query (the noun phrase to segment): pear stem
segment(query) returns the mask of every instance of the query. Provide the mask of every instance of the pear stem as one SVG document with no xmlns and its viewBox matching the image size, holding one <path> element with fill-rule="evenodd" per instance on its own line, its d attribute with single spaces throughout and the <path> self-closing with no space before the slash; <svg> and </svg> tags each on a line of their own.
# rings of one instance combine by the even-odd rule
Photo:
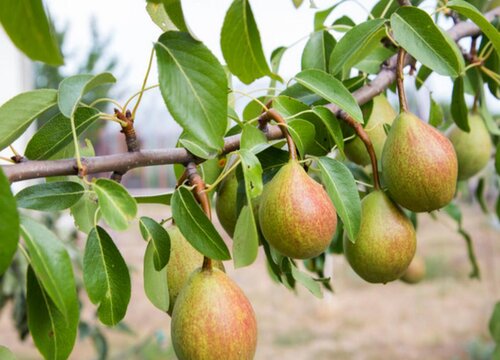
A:
<svg viewBox="0 0 500 360">
<path fill-rule="evenodd" d="M 274 120 L 280 127 L 286 139 L 288 147 L 291 160 L 296 160 L 298 159 L 296 147 L 294 142 L 288 130 L 286 121 L 275 109 L 271 108 L 260 116 L 259 121 L 260 127 L 265 129 L 265 125 L 271 120 Z"/>
<path fill-rule="evenodd" d="M 200 204 L 204 212 L 210 221 L 211 219 L 211 210 L 210 201 L 208 197 L 208 193 L 205 191 L 206 187 L 205 183 L 199 174 L 196 168 L 196 164 L 193 162 L 189 162 L 186 166 L 185 173 L 189 182 L 194 188 L 194 195 L 196 199 Z M 204 255 L 204 258 L 202 268 L 204 270 L 212 270 L 212 260 Z"/>
<path fill-rule="evenodd" d="M 380 184 L 376 154 L 372 143 L 367 133 L 361 124 L 355 120 L 348 114 L 342 111 L 338 114 L 338 118 L 344 120 L 355 132 L 360 139 L 364 144 L 369 155 L 372 167 L 374 188 L 376 190 L 380 190 Z"/>
<path fill-rule="evenodd" d="M 396 73 L 397 85 L 398 94 L 400 107 L 400 113 L 407 112 L 409 111 L 407 100 L 405 93 L 404 84 L 404 78 L 403 69 L 405 64 L 405 60 L 406 52 L 402 47 L 400 47 L 397 56 L 397 69 Z"/>
</svg>

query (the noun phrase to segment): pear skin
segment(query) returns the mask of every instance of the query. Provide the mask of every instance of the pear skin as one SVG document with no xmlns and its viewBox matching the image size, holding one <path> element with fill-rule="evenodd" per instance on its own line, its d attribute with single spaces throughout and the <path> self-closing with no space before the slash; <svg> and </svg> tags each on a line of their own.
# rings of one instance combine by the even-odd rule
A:
<svg viewBox="0 0 500 360">
<path fill-rule="evenodd" d="M 450 141 L 437 130 L 411 113 L 401 113 L 396 117 L 386 140 L 382 155 L 382 175 L 391 197 L 402 206 L 414 212 L 429 212 L 441 208 L 449 203 L 453 198 L 456 187 L 458 166 L 456 153 Z"/>
<path fill-rule="evenodd" d="M 171 332 L 173 346 L 178 359 L 183 360 L 250 360 L 254 358 L 257 341 L 257 325 L 254 312 L 250 303 L 239 287 L 223 272 L 215 268 L 211 270 L 201 269 L 194 272 L 179 295 L 172 315 Z"/>
<path fill-rule="evenodd" d="M 423 258 L 419 256 L 415 256 L 405 273 L 401 276 L 400 280 L 406 283 L 410 284 L 414 284 L 418 283 L 425 277 L 426 271 L 426 266 L 425 262 Z"/>
<path fill-rule="evenodd" d="M 487 164 L 490 158 L 493 146 L 490 135 L 480 115 L 476 114 L 469 115 L 469 122 L 470 132 L 463 131 L 455 125 L 451 126 L 447 134 L 455 149 L 458 161 L 458 180 L 467 180 L 481 171 Z"/>
<path fill-rule="evenodd" d="M 237 221 L 238 213 L 237 208 L 238 182 L 236 172 L 234 171 L 226 177 L 220 185 L 217 191 L 217 195 L 215 205 L 216 214 L 219 221 L 226 232 L 231 237 L 233 237 Z M 255 197 L 252 201 L 253 212 L 256 219 L 256 223 L 258 224 L 258 210 L 260 201 L 260 197 Z"/>
<path fill-rule="evenodd" d="M 276 250 L 289 257 L 299 259 L 306 259 L 318 256 L 327 249 L 335 233 L 337 222 L 336 211 L 328 195 L 321 185 L 310 178 L 297 161 L 291 160 L 282 167 L 269 183 L 265 185 L 260 199 L 259 214 L 259 221 L 261 230 L 264 237 Z"/>
<path fill-rule="evenodd" d="M 392 124 L 393 121 L 397 114 L 384 95 L 379 95 L 373 99 L 373 107 L 370 116 L 365 125 L 365 130 L 373 145 L 377 158 L 380 159 L 382 154 L 383 147 L 387 136 L 384 129 L 384 124 Z M 369 155 L 363 142 L 357 136 L 353 140 L 346 143 L 344 148 L 347 158 L 357 164 L 365 167 L 371 163 Z"/>
<path fill-rule="evenodd" d="M 169 298 L 170 298 L 168 314 L 172 314 L 173 307 L 181 290 L 184 286 L 192 273 L 198 268 L 200 268 L 203 262 L 203 255 L 196 250 L 185 238 L 180 231 L 177 226 L 173 225 L 167 229 L 171 240 L 171 249 L 170 258 L 167 267 L 167 281 L 169 292 Z M 221 261 L 213 261 L 213 265 L 223 271 L 225 270 Z"/>
<path fill-rule="evenodd" d="M 215 206 L 217 217 L 223 228 L 230 237 L 233 237 L 237 219 L 237 195 L 238 183 L 235 171 L 232 171 L 223 181 L 218 188 Z"/>
<path fill-rule="evenodd" d="M 353 269 L 360 277 L 371 283 L 386 283 L 398 279 L 406 270 L 414 257 L 416 249 L 416 232 L 411 222 L 397 205 L 382 191 L 377 190 L 364 197 L 362 201 L 361 222 L 359 232 L 354 244 L 345 236 L 343 243 L 345 256 Z"/>
</svg>

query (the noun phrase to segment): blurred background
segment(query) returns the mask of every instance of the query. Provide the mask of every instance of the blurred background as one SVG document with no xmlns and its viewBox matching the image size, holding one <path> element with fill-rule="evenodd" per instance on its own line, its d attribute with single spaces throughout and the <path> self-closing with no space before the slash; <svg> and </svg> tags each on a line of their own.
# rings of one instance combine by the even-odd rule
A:
<svg viewBox="0 0 500 360">
<path fill-rule="evenodd" d="M 482 271 L 482 281 L 470 280 L 468 274 L 470 269 L 464 240 L 456 232 L 457 224 L 440 213 L 435 219 L 426 214 L 419 215 L 418 252 L 425 260 L 427 272 L 422 284 L 412 285 L 396 282 L 384 286 L 366 284 L 352 272 L 341 255 L 330 256 L 327 261 L 334 291 L 319 301 L 302 288 L 295 294 L 274 283 L 268 275 L 263 254 L 253 266 L 235 271 L 227 264 L 228 272 L 241 286 L 253 304 L 259 323 L 258 359 L 490 359 L 493 346 L 488 330 L 488 321 L 495 302 L 500 299 L 500 264 L 499 224 L 495 215 L 483 213 L 473 194 L 479 181 L 473 179 L 468 188 L 462 188 L 463 226 L 472 236 Z M 111 88 L 100 91 L 122 103 L 141 87 L 152 46 L 161 32 L 148 17 L 143 0 L 79 0 L 67 1 L 47 0 L 46 5 L 59 37 L 66 65 L 56 68 L 29 61 L 13 47 L 4 32 L 0 28 L 0 104 L 22 91 L 34 88 L 57 87 L 63 77 L 80 73 L 112 72 L 119 81 Z M 169 333 L 169 317 L 158 312 L 145 297 L 142 285 L 142 262 L 144 244 L 140 237 L 137 224 L 133 224 L 130 231 L 114 235 L 127 262 L 132 264 L 133 292 L 127 316 L 122 326 L 112 329 L 89 327 L 80 329 L 81 340 L 76 347 L 71 359 L 95 359 L 107 351 L 109 359 L 174 359 Z M 279 74 L 287 81 L 300 70 L 300 57 L 308 35 L 312 32 L 315 9 L 307 1 L 297 10 L 290 0 L 251 0 L 267 59 L 277 46 L 296 44 L 284 56 Z M 174 147 L 181 130 L 168 114 L 158 88 L 146 93 L 136 117 L 136 128 L 143 149 Z M 231 0 L 186 0 L 183 4 L 186 19 L 194 34 L 207 45 L 218 58 L 222 59 L 219 42 L 220 29 Z M 418 92 L 412 79 L 405 81 L 412 110 L 427 120 L 430 88 L 447 115 L 451 94 L 451 83 L 449 79 L 433 74 Z M 132 192 L 171 188 L 176 183 L 171 165 L 132 170 L 122 181 Z M 97 122 L 85 135 L 93 142 L 96 154 L 101 155 L 126 151 L 119 125 Z M 20 359 L 39 359 L 30 339 L 21 342 L 11 317 L 12 309 L 0 310 L 0 343 L 11 348 Z M 355 21 L 364 21 L 375 0 L 342 3 L 330 16 L 331 21 L 346 14 Z M 270 82 L 261 79 L 247 87 L 235 79 L 233 88 L 257 96 L 265 92 Z M 169 207 L 145 205 L 140 208 L 140 214 L 164 219 L 169 216 Z M 54 220 L 63 237 L 68 235 L 72 220 L 62 216 Z M 82 317 L 92 324 L 95 313 L 86 298 Z M 500 102 L 490 96 L 487 101 L 494 114 L 500 112 Z M 15 142 L 16 149 L 22 152 L 29 138 L 29 134 Z M 242 110 L 250 99 L 236 95 L 237 110 Z M 334 1 L 315 0 L 317 8 L 328 8 Z M 154 62 L 148 84 L 157 83 L 156 65 Z M 424 1 L 423 8 L 432 11 L 436 1 Z M 389 101 L 396 103 L 395 94 L 389 93 Z M 443 28 L 449 28 L 453 23 L 443 22 Z M 492 174 L 491 165 L 482 174 Z M 493 203 L 486 193 L 487 207 Z M 41 118 L 36 126 L 41 126 L 46 119 Z M 102 109 L 112 113 L 112 107 Z"/>
</svg>

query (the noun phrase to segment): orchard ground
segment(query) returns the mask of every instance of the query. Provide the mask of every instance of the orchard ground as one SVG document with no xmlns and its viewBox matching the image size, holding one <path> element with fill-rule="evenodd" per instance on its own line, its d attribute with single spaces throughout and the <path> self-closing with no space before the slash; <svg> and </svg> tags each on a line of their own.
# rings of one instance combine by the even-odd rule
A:
<svg viewBox="0 0 500 360">
<path fill-rule="evenodd" d="M 484 359 L 491 344 L 487 326 L 495 302 L 500 299 L 500 263 L 494 261 L 500 256 L 500 236 L 491 217 L 483 215 L 477 205 L 467 205 L 463 207 L 464 227 L 472 235 L 482 272 L 482 281 L 470 280 L 467 275 L 470 269 L 464 240 L 454 231 L 456 224 L 442 214 L 438 215 L 439 222 L 424 214 L 419 216 L 417 253 L 425 257 L 428 273 L 426 279 L 418 285 L 408 285 L 398 281 L 385 285 L 373 285 L 366 283 L 354 274 L 342 256 L 335 255 L 329 262 L 330 270 L 333 263 L 332 283 L 336 293 L 325 292 L 324 299 L 317 299 L 302 288 L 295 294 L 274 283 L 267 274 L 263 252 L 255 265 L 235 271 L 230 263 L 226 264 L 227 272 L 242 288 L 249 298 L 256 312 L 259 328 L 259 341 L 256 359 L 304 360 L 353 359 Z M 136 223 L 127 231 L 113 236 L 128 263 L 132 265 L 132 297 L 125 320 L 133 334 L 111 330 L 107 331 L 110 347 L 110 359 L 176 359 L 170 346 L 170 318 L 154 308 L 144 295 L 142 276 L 142 262 L 145 246 Z M 24 343 L 19 342 L 10 319 L 10 306 L 0 313 L 0 344 L 10 347 L 20 360 L 40 358 L 30 339 Z M 77 342 L 71 359 L 79 360 L 96 358 L 89 340 Z M 167 207 L 142 205 L 139 213 L 157 218 L 168 216 Z M 89 320 L 93 315 L 93 308 L 87 298 L 82 317 Z"/>
</svg>

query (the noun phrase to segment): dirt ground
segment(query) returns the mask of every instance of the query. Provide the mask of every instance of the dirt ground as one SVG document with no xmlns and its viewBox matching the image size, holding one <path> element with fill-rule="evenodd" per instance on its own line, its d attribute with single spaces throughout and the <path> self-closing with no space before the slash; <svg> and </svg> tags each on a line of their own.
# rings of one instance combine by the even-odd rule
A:
<svg viewBox="0 0 500 360">
<path fill-rule="evenodd" d="M 485 359 L 492 346 L 487 327 L 494 303 L 500 299 L 500 249 L 500 226 L 496 218 L 482 215 L 478 206 L 467 206 L 464 210 L 464 227 L 472 235 L 482 271 L 482 281 L 468 279 L 469 266 L 464 240 L 454 232 L 455 224 L 443 215 L 438 215 L 438 222 L 427 215 L 419 215 L 418 242 L 418 253 L 426 258 L 428 276 L 421 284 L 411 286 L 397 281 L 386 285 L 372 285 L 364 282 L 353 273 L 342 256 L 331 256 L 328 264 L 335 294 L 325 293 L 324 299 L 316 299 L 302 287 L 296 294 L 274 283 L 267 274 L 263 253 L 253 266 L 235 271 L 230 264 L 226 265 L 229 275 L 241 286 L 253 305 L 258 319 L 259 339 L 256 359 L 314 360 L 343 359 Z M 135 223 L 127 233 L 115 234 L 114 238 L 127 261 L 132 265 L 133 293 L 125 321 L 134 333 L 130 335 L 109 329 L 110 359 L 175 359 L 169 344 L 169 317 L 155 309 L 144 296 L 142 277 L 142 259 L 145 245 L 139 234 L 138 227 Z M 10 312 L 7 308 L 0 316 L 0 344 L 9 346 L 20 359 L 40 359 L 31 341 L 19 342 L 10 322 Z M 71 359 L 92 359 L 96 357 L 91 342 L 86 340 L 77 343 Z M 141 215 L 165 217 L 165 207 L 149 206 L 141 207 Z M 93 318 L 93 307 L 86 303 L 83 318 Z"/>
</svg>

